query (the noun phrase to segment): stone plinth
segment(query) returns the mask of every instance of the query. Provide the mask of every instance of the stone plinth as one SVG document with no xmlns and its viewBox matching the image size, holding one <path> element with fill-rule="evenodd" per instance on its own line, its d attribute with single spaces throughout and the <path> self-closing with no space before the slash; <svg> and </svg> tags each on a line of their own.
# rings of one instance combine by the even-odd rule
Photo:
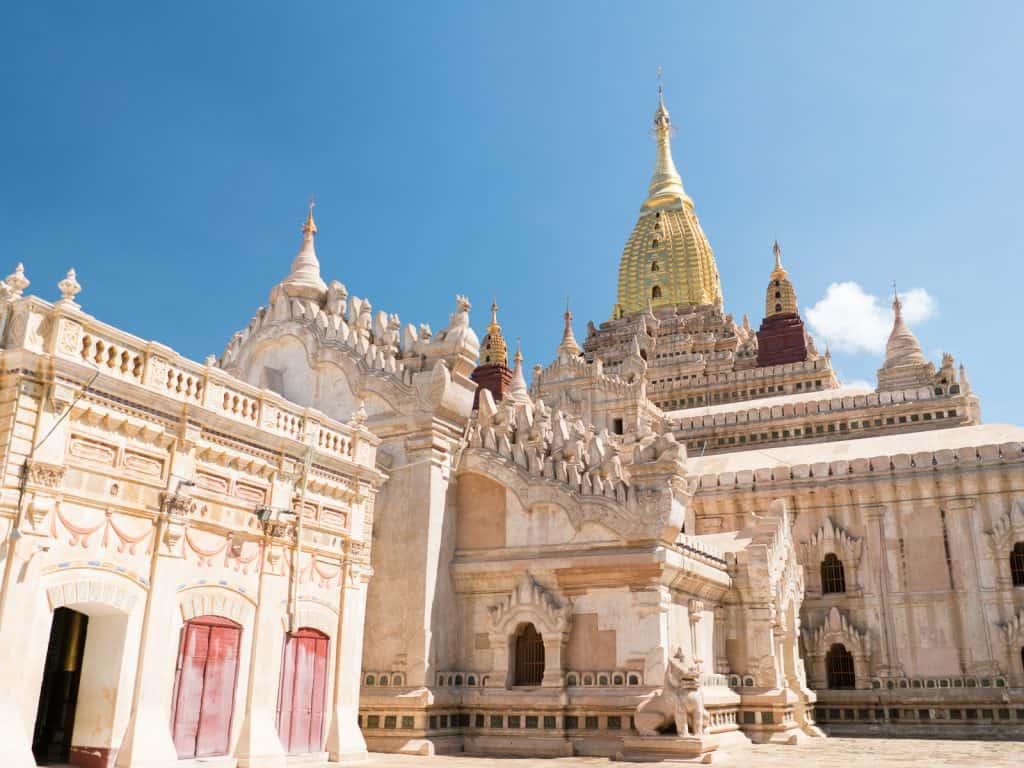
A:
<svg viewBox="0 0 1024 768">
<path fill-rule="evenodd" d="M 663 736 L 628 736 L 623 738 L 622 760 L 636 762 L 655 762 L 708 764 L 715 761 L 718 745 L 709 736 L 689 736 L 665 735 Z"/>
</svg>

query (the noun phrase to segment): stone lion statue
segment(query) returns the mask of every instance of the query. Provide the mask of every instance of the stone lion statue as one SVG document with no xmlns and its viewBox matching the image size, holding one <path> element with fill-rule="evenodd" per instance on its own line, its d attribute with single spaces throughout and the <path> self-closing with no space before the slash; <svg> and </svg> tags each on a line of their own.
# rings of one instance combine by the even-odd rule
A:
<svg viewBox="0 0 1024 768">
<path fill-rule="evenodd" d="M 664 687 L 638 706 L 633 720 L 640 736 L 656 736 L 668 732 L 674 724 L 678 736 L 700 736 L 707 730 L 708 719 L 699 684 L 699 674 L 696 667 L 686 664 L 681 648 L 667 664 Z"/>
</svg>

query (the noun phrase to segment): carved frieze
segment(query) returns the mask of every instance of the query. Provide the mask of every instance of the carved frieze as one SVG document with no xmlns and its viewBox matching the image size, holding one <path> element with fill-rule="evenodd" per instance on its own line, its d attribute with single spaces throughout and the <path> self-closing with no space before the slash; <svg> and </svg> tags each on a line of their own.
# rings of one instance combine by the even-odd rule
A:
<svg viewBox="0 0 1024 768">
<path fill-rule="evenodd" d="M 59 487 L 63 479 L 66 469 L 63 465 L 51 464 L 37 461 L 33 461 L 28 464 L 28 483 L 48 488 L 55 488 Z"/>
</svg>

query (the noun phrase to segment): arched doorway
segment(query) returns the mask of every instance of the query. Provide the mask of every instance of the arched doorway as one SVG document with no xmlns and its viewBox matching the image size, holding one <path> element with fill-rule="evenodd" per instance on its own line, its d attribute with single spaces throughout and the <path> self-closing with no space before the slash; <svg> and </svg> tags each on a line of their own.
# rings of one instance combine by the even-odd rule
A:
<svg viewBox="0 0 1024 768">
<path fill-rule="evenodd" d="M 527 623 L 519 628 L 515 636 L 514 651 L 514 686 L 540 686 L 543 679 L 545 666 L 545 654 L 542 636 L 538 633 L 532 623 Z"/>
<path fill-rule="evenodd" d="M 277 712 L 277 726 L 279 735 L 286 752 L 293 754 L 320 752 L 323 746 L 324 707 L 326 692 L 328 663 L 327 658 L 329 639 L 324 633 L 308 628 L 300 628 L 297 632 L 286 636 L 282 665 Z"/>
<path fill-rule="evenodd" d="M 855 687 L 855 677 L 854 660 L 852 655 L 843 644 L 837 643 L 832 645 L 826 656 L 827 687 L 831 689 L 851 689 Z"/>
<path fill-rule="evenodd" d="M 182 630 L 176 668 L 171 720 L 173 740 L 180 759 L 228 754 L 238 669 L 241 626 L 230 620 L 216 616 L 200 616 L 187 621 Z"/>
<path fill-rule="evenodd" d="M 88 616 L 63 606 L 55 610 L 53 615 L 33 736 L 32 751 L 38 764 L 64 763 L 69 761 L 88 622 Z"/>
</svg>

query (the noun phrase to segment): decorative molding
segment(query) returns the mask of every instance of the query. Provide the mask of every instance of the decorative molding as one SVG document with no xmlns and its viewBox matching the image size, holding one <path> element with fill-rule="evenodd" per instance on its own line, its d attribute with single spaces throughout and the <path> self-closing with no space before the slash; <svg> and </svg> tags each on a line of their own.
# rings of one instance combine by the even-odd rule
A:
<svg viewBox="0 0 1024 768">
<path fill-rule="evenodd" d="M 1019 612 L 1006 622 L 1001 624 L 996 624 L 1003 635 L 1007 644 L 1013 648 L 1024 645 L 1024 612 Z"/>
<path fill-rule="evenodd" d="M 47 596 L 51 611 L 63 607 L 75 607 L 87 604 L 102 604 L 110 607 L 122 614 L 131 614 L 137 603 L 138 594 L 132 594 L 121 585 L 98 579 L 79 579 L 79 580 L 55 584 L 47 589 Z"/>
<path fill-rule="evenodd" d="M 1010 509 L 994 521 L 992 528 L 986 532 L 986 538 L 990 551 L 995 555 L 1002 555 L 1008 553 L 1013 547 L 1015 542 L 1024 541 L 1024 499 L 1017 499 Z"/>
<path fill-rule="evenodd" d="M 810 567 L 818 565 L 827 553 L 832 552 L 839 556 L 842 561 L 855 569 L 861 559 L 863 539 L 852 536 L 830 518 L 826 517 L 824 524 L 805 541 L 800 546 L 805 566 Z"/>
<path fill-rule="evenodd" d="M 52 489 L 60 486 L 66 471 L 66 467 L 62 465 L 48 463 L 37 461 L 32 461 L 28 463 L 28 479 L 29 483 Z"/>
<path fill-rule="evenodd" d="M 529 572 L 525 572 L 511 594 L 498 604 L 489 608 L 492 633 L 505 637 L 509 636 L 520 622 L 528 621 L 535 624 L 541 633 L 567 633 L 571 623 L 571 607 L 561 605 L 550 592 L 537 583 Z"/>
<path fill-rule="evenodd" d="M 803 630 L 805 645 L 809 656 L 819 656 L 824 657 L 833 643 L 842 643 L 855 656 L 866 660 L 870 658 L 871 652 L 868 633 L 859 630 L 850 623 L 845 612 L 834 606 L 829 610 L 823 625 L 813 630 Z"/>
</svg>

